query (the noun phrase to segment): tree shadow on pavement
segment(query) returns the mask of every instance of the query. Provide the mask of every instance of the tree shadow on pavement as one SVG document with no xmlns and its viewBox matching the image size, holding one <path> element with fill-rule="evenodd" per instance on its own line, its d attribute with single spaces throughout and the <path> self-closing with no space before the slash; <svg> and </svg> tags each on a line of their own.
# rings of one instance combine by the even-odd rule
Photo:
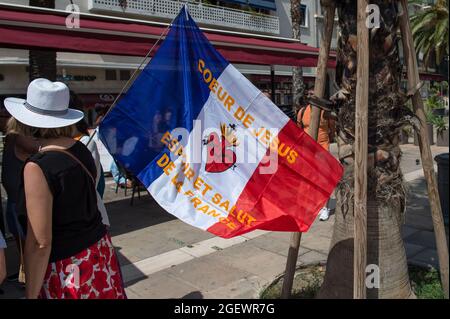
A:
<svg viewBox="0 0 450 319">
<path fill-rule="evenodd" d="M 199 291 L 195 291 L 191 292 L 181 297 L 181 299 L 204 299 L 204 298 L 203 294 Z"/>
<path fill-rule="evenodd" d="M 148 196 L 142 196 L 140 200 L 135 200 L 133 206 L 130 206 L 130 199 L 128 198 L 121 200 L 108 203 L 105 204 L 111 224 L 110 232 L 112 237 L 144 228 L 169 221 L 174 220 L 174 216 L 168 213 L 156 203 L 152 197 L 147 195 Z"/>
</svg>

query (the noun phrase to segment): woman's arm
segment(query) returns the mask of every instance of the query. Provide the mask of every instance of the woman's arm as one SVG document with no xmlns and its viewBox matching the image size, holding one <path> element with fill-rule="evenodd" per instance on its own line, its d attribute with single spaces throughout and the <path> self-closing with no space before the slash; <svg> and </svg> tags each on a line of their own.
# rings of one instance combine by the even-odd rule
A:
<svg viewBox="0 0 450 319">
<path fill-rule="evenodd" d="M 26 201 L 26 206 L 28 218 L 28 226 L 25 244 L 24 260 L 26 279 L 26 298 L 33 299 L 37 297 L 41 289 L 48 264 L 51 250 L 52 236 L 52 208 L 53 198 L 41 168 L 33 162 L 30 162 L 25 165 L 24 172 L 24 181 Z"/>
</svg>

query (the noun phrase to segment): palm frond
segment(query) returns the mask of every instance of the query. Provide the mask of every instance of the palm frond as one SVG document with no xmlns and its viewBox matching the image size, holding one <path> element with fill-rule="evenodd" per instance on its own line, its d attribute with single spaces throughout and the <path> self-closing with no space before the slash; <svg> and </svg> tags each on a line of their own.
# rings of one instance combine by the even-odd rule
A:
<svg viewBox="0 0 450 319">
<path fill-rule="evenodd" d="M 439 0 L 433 5 L 426 9 L 420 10 L 414 15 L 411 18 L 411 27 L 415 45 L 417 50 L 423 53 L 426 67 L 431 58 L 434 55 L 436 63 L 440 63 L 446 54 L 448 56 L 448 39 L 449 35 L 448 18 L 449 14 L 447 0 Z M 413 0 L 408 3 L 423 4 L 425 3 L 420 0 Z"/>
</svg>

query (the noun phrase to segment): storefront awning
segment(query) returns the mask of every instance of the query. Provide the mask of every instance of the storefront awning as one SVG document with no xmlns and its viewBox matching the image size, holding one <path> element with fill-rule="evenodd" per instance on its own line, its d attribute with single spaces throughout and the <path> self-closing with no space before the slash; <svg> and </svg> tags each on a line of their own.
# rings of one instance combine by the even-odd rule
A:
<svg viewBox="0 0 450 319">
<path fill-rule="evenodd" d="M 164 31 L 164 27 L 117 18 L 100 18 L 82 15 L 80 21 L 80 28 L 66 28 L 66 14 L 50 11 L 21 10 L 5 8 L 0 6 L 0 46 L 13 48 L 28 49 L 32 48 L 62 51 L 121 55 L 128 56 L 145 56 L 149 50 Z M 241 63 L 267 65 L 283 65 L 313 67 L 317 65 L 318 48 L 314 48 L 298 42 L 263 38 L 256 36 L 232 35 L 207 31 L 205 35 L 225 58 L 233 63 Z M 334 55 L 330 58 L 329 67 L 335 67 Z"/>
</svg>

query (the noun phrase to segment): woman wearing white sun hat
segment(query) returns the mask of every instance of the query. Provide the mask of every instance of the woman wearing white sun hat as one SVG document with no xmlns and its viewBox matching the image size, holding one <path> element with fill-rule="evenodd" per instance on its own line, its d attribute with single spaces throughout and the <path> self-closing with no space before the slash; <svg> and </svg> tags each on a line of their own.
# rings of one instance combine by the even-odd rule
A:
<svg viewBox="0 0 450 319">
<path fill-rule="evenodd" d="M 126 298 L 118 263 L 112 244 L 97 207 L 95 183 L 96 167 L 89 150 L 81 143 L 73 140 L 73 125 L 84 117 L 83 112 L 69 108 L 69 89 L 65 84 L 44 79 L 36 79 L 29 84 L 26 100 L 14 98 L 8 98 L 4 100 L 5 107 L 17 122 L 19 133 L 34 136 L 39 146 L 39 152 L 28 159 L 25 164 L 18 197 L 17 212 L 26 214 L 28 219 L 28 229 L 25 246 L 26 298 L 106 298 L 117 299 Z M 62 281 L 61 274 L 65 277 Z"/>
</svg>

